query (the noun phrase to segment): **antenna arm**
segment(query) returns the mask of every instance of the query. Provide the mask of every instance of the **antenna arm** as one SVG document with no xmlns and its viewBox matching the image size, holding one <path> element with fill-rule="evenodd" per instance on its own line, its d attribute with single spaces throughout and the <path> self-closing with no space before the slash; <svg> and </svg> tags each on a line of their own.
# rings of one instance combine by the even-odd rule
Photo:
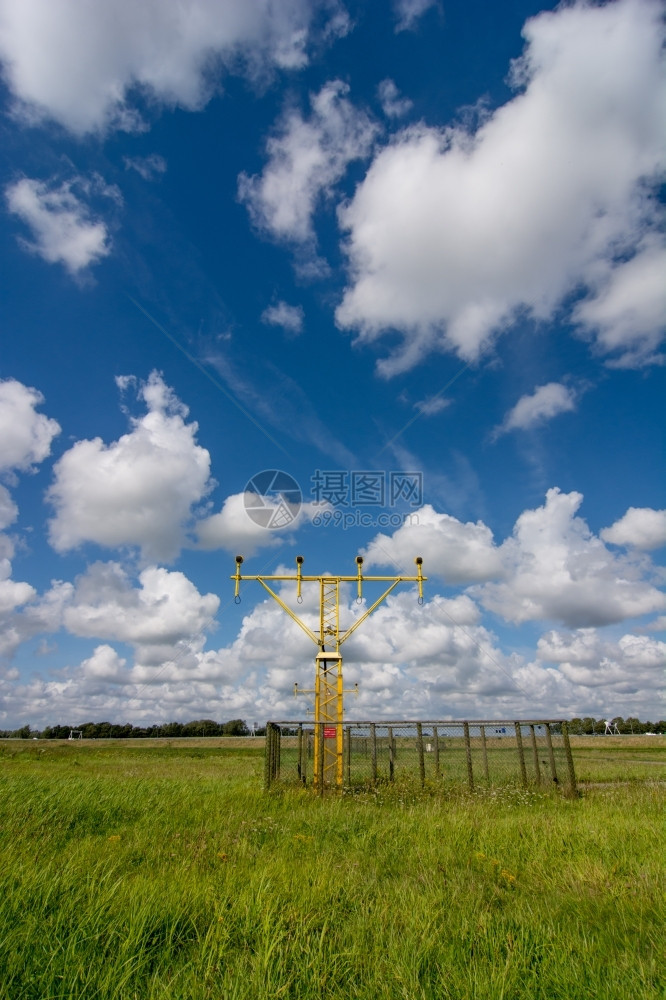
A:
<svg viewBox="0 0 666 1000">
<path fill-rule="evenodd" d="M 370 615 L 388 596 L 402 580 L 398 577 L 392 584 L 354 623 L 339 639 L 339 644 L 345 641 Z"/>
<path fill-rule="evenodd" d="M 271 596 L 292 619 L 308 636 L 318 646 L 320 641 L 313 631 L 299 618 L 279 596 L 279 595 L 272 590 L 261 577 L 255 577 Z"/>
</svg>

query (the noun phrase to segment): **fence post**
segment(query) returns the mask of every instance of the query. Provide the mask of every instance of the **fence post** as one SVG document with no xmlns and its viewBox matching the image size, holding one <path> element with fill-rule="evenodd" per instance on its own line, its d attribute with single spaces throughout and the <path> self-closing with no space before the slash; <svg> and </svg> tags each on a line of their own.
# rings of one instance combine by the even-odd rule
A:
<svg viewBox="0 0 666 1000">
<path fill-rule="evenodd" d="M 577 787 L 573 759 L 570 745 L 567 722 L 563 721 L 561 725 L 565 754 L 567 765 L 569 784 L 569 793 L 572 797 L 577 795 Z"/>
<path fill-rule="evenodd" d="M 438 729 L 436 725 L 433 728 L 434 762 L 435 774 L 438 779 L 440 775 L 439 741 Z"/>
<path fill-rule="evenodd" d="M 534 724 L 530 724 L 530 733 L 533 756 L 533 760 L 535 772 L 535 779 L 537 784 L 541 784 L 541 775 L 539 763 L 538 750 L 536 739 L 536 736 Z"/>
<path fill-rule="evenodd" d="M 417 748 L 419 763 L 419 767 L 421 786 L 423 787 L 425 783 L 425 768 L 424 749 L 423 740 L 422 725 L 420 722 L 416 724 L 417 734 Z"/>
<path fill-rule="evenodd" d="M 297 772 L 299 781 L 303 781 L 304 779 L 302 764 L 303 748 L 303 728 L 302 723 L 299 723 L 298 730 L 298 755 Z"/>
<path fill-rule="evenodd" d="M 473 769 L 469 725 L 468 721 L 463 723 L 467 767 L 468 779 L 468 783 L 470 791 L 474 791 L 474 784 Z"/>
<path fill-rule="evenodd" d="M 547 747 L 552 780 L 556 784 L 558 783 L 558 779 L 556 770 L 556 766 L 552 742 L 552 738 L 550 728 L 550 724 L 546 722 L 545 726 Z"/>
<path fill-rule="evenodd" d="M 371 731 L 371 776 L 373 785 L 377 783 L 377 752 L 376 729 L 374 722 L 370 727 Z"/>
<path fill-rule="evenodd" d="M 389 755 L 389 779 L 392 783 L 394 780 L 394 747 L 393 730 L 391 726 L 388 729 Z"/>
<path fill-rule="evenodd" d="M 264 778 L 264 787 L 267 792 L 270 788 L 272 779 L 272 723 L 268 722 L 266 727 L 265 742 Z"/>
<path fill-rule="evenodd" d="M 485 726 L 480 726 L 481 735 L 482 755 L 484 778 L 487 783 L 490 783 L 488 761 Z"/>
<path fill-rule="evenodd" d="M 519 722 L 514 722 L 517 749 L 518 753 L 521 776 L 523 787 L 527 788 L 528 784 L 528 780 L 523 747 L 521 729 Z"/>
<path fill-rule="evenodd" d="M 351 727 L 347 725 L 346 730 L 347 739 L 346 752 L 347 787 L 351 787 L 351 760 L 352 746 Z"/>
</svg>

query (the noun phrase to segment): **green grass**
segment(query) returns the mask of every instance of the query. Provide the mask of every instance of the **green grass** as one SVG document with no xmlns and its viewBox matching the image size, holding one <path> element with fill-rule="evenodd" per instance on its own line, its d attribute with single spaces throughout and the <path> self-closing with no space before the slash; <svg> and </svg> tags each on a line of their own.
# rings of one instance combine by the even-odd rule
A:
<svg viewBox="0 0 666 1000">
<path fill-rule="evenodd" d="M 266 795 L 261 791 L 262 747 L 220 749 L 201 746 L 69 745 L 7 743 L 0 745 L 0 999 L 5 1000 L 158 1000 L 253 1000 L 329 998 L 333 1000 L 464 1000 L 655 998 L 664 996 L 663 970 L 663 786 L 656 781 L 589 787 L 579 799 L 565 799 L 552 792 L 506 788 L 469 795 L 463 790 L 434 795 L 400 782 L 368 794 L 318 799 L 310 791 L 288 790 Z M 597 772 L 588 761 L 591 780 L 605 781 L 603 760 Z"/>
</svg>

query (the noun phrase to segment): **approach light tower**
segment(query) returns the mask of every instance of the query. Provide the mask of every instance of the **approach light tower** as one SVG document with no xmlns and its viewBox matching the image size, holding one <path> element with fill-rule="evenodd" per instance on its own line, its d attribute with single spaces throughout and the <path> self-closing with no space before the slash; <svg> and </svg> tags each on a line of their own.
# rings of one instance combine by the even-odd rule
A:
<svg viewBox="0 0 666 1000">
<path fill-rule="evenodd" d="M 343 785 L 343 685 L 341 645 L 370 615 L 400 583 L 414 582 L 418 584 L 419 603 L 423 603 L 423 583 L 428 579 L 422 576 L 422 557 L 416 557 L 417 576 L 363 576 L 363 557 L 356 556 L 357 571 L 355 576 L 307 576 L 302 573 L 304 557 L 296 556 L 297 575 L 241 575 L 242 555 L 236 557 L 235 590 L 235 600 L 240 602 L 240 580 L 257 580 L 270 595 L 319 648 L 315 658 L 315 691 L 300 691 L 300 693 L 314 693 L 314 715 L 315 727 L 314 759 L 319 761 L 319 741 L 323 738 L 323 784 Z M 340 583 L 357 581 L 357 602 L 362 602 L 362 587 L 364 582 L 389 582 L 391 586 L 345 631 L 340 633 L 339 618 Z M 298 604 L 302 603 L 301 589 L 303 583 L 318 583 L 320 594 L 320 615 L 319 634 L 315 633 L 283 600 L 266 582 L 296 582 Z M 299 693 L 298 685 L 294 686 L 295 693 Z M 315 773 L 315 785 L 320 777 Z"/>
</svg>

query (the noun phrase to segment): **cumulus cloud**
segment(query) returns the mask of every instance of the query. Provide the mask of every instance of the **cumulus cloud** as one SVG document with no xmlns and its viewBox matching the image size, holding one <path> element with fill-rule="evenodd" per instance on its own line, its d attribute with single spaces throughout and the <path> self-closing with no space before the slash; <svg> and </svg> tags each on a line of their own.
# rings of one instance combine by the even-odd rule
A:
<svg viewBox="0 0 666 1000">
<path fill-rule="evenodd" d="M 63 455 L 54 467 L 55 477 L 47 495 L 56 512 L 49 524 L 49 541 L 58 552 L 65 552 L 87 541 L 108 547 L 139 546 L 144 561 L 174 559 L 185 540 L 185 529 L 190 519 L 192 506 L 201 500 L 211 486 L 209 477 L 210 457 L 208 451 L 196 444 L 197 423 L 186 423 L 188 411 L 158 373 L 153 372 L 147 382 L 139 384 L 138 395 L 148 410 L 144 416 L 131 419 L 131 431 L 108 445 L 99 438 L 79 441 Z M 130 387 L 134 380 L 125 378 L 117 380 L 121 389 Z"/>
<path fill-rule="evenodd" d="M 199 521 L 196 526 L 199 546 L 207 550 L 222 548 L 230 552 L 251 556 L 260 548 L 277 546 L 283 544 L 285 535 L 291 534 L 317 514 L 328 509 L 327 505 L 309 502 L 293 507 L 281 500 L 245 492 L 227 496 L 220 511 Z M 267 527 L 253 519 L 248 512 L 248 506 L 257 514 L 268 515 L 268 519 L 274 522 L 275 527 Z"/>
<path fill-rule="evenodd" d="M 34 587 L 26 582 L 19 582 L 11 579 L 11 562 L 12 548 L 5 537 L 0 535 L 0 660 L 10 660 L 20 645 L 35 636 L 46 632 L 53 633 L 61 628 L 63 612 L 72 592 L 72 585 L 59 581 L 52 582 L 51 586 L 43 595 L 39 595 Z"/>
<path fill-rule="evenodd" d="M 650 508 L 640 508 L 630 507 L 624 515 L 610 527 L 603 529 L 600 533 L 602 539 L 614 545 L 626 546 L 642 550 L 650 550 L 659 548 L 666 545 L 666 509 L 658 510 Z"/>
<path fill-rule="evenodd" d="M 380 82 L 377 89 L 378 96 L 384 113 L 387 117 L 394 118 L 401 117 L 408 113 L 414 103 L 410 99 L 399 96 L 399 91 L 395 83 L 392 79 L 388 78 Z"/>
<path fill-rule="evenodd" d="M 584 520 L 576 515 L 583 499 L 580 493 L 563 494 L 557 489 L 550 489 L 543 507 L 523 512 L 517 520 L 512 536 L 503 543 L 500 550 L 504 579 L 473 587 L 470 592 L 489 610 L 514 623 L 538 620 L 557 620 L 570 627 L 600 626 L 659 611 L 666 607 L 666 596 L 650 583 L 650 564 L 610 553 L 601 539 L 592 534 Z"/>
<path fill-rule="evenodd" d="M 466 584 L 499 576 L 503 572 L 498 549 L 494 543 L 491 530 L 480 521 L 463 523 L 450 515 L 436 512 L 431 505 L 424 505 L 391 536 L 378 534 L 363 552 L 368 565 L 392 565 L 398 571 L 407 575 L 415 575 L 414 557 L 421 554 L 427 562 L 426 572 L 436 574 L 450 584 Z"/>
<path fill-rule="evenodd" d="M 27 471 L 50 455 L 52 439 L 59 434 L 61 429 L 57 421 L 35 411 L 44 401 L 43 395 L 36 388 L 28 387 L 14 379 L 0 380 L 0 472 L 10 472 L 14 470 Z"/>
<path fill-rule="evenodd" d="M 265 323 L 282 327 L 285 331 L 293 336 L 301 333 L 303 329 L 304 313 L 302 306 L 293 306 L 283 301 L 280 301 L 274 305 L 267 307 L 262 314 L 261 319 Z"/>
<path fill-rule="evenodd" d="M 161 567 L 149 566 L 138 575 L 139 587 L 133 587 L 126 573 L 118 563 L 94 563 L 76 582 L 72 598 L 64 612 L 63 623 L 73 635 L 130 643 L 136 647 L 139 658 L 151 660 L 151 647 L 158 647 L 159 659 L 166 654 L 173 657 L 178 642 L 196 639 L 210 626 L 219 606 L 219 598 L 211 593 L 202 595 L 182 572 L 171 572 Z"/>
<path fill-rule="evenodd" d="M 532 394 L 522 396 L 515 405 L 506 415 L 500 427 L 495 430 L 494 437 L 512 430 L 525 430 L 551 419 L 561 413 L 575 410 L 576 404 L 576 396 L 572 389 L 560 383 L 550 383 L 536 387 Z"/>
<path fill-rule="evenodd" d="M 612 367 L 640 367 L 655 362 L 661 362 L 664 357 L 654 354 L 661 340 L 666 314 L 666 249 L 655 235 L 650 235 L 640 243 L 634 255 L 624 262 L 606 261 L 598 267 L 598 276 L 593 283 L 594 293 L 575 307 L 573 317 L 591 337 L 595 337 L 598 350 L 603 354 L 618 354 L 607 362 Z"/>
<path fill-rule="evenodd" d="M 412 366 L 430 350 L 456 351 L 465 360 L 474 360 L 520 315 L 548 321 L 571 295 L 587 293 L 573 315 L 586 328 L 598 351 L 612 354 L 613 363 L 644 363 L 664 330 L 658 307 L 661 291 L 655 276 L 664 241 L 657 235 L 658 206 L 651 193 L 664 167 L 662 124 L 666 114 L 660 5 L 652 0 L 619 0 L 599 7 L 580 3 L 541 14 L 525 23 L 526 50 L 511 70 L 517 96 L 485 118 L 474 133 L 459 125 L 440 129 L 418 125 L 404 131 L 378 154 L 351 201 L 339 211 L 340 224 L 347 234 L 350 282 L 336 315 L 340 327 L 357 329 L 360 341 L 370 342 L 398 329 L 404 337 L 402 347 L 381 363 L 380 370 L 387 376 Z"/>
<path fill-rule="evenodd" d="M 307 48 L 314 22 L 324 20 L 314 29 L 323 37 L 344 33 L 346 22 L 340 5 L 334 0 L 312 3 L 305 0 L 225 0 L 193 0 L 186 4 L 173 0 L 137 4 L 129 0 L 117 0 L 95 5 L 82 0 L 2 0 L 0 7 L 0 58 L 4 63 L 4 77 L 16 100 L 16 113 L 29 121 L 50 118 L 79 134 L 111 127 L 135 130 L 144 126 L 132 102 L 132 91 L 138 90 L 150 100 L 194 110 L 201 108 L 216 90 L 220 64 L 229 70 L 243 70 L 257 76 L 275 67 L 295 70 L 307 64 Z"/>
<path fill-rule="evenodd" d="M 64 668 L 55 679 L 35 678 L 25 685 L 0 674 L 0 700 L 12 718 L 29 718 L 43 725 L 57 718 L 70 720 L 97 717 L 138 720 L 245 717 L 248 721 L 305 716 L 305 702 L 293 698 L 293 685 L 312 687 L 314 644 L 272 600 L 261 600 L 249 609 L 233 641 L 219 648 L 203 649 L 203 637 L 190 634 L 189 629 L 205 629 L 208 595 L 204 596 L 164 570 L 152 584 L 148 573 L 135 588 L 118 566 L 97 565 L 77 581 L 77 591 L 68 604 L 68 622 L 77 634 L 105 633 L 135 646 L 134 659 L 128 663 L 108 642 L 101 642 L 80 664 Z M 431 580 L 425 605 L 419 606 L 413 586 L 394 593 L 343 645 L 346 687 L 359 683 L 359 697 L 346 699 L 347 718 L 452 718 L 595 714 L 651 715 L 665 644 L 629 633 L 618 640 L 594 629 L 548 633 L 540 639 L 533 661 L 505 651 L 481 620 L 480 608 L 466 593 L 450 599 L 437 594 Z M 284 584 L 278 593 L 315 631 L 318 627 L 318 587 L 304 584 L 302 605 L 297 605 L 294 585 Z M 341 627 L 347 629 L 375 598 L 368 585 L 363 605 L 356 605 L 354 590 L 343 585 L 341 593 Z M 169 610 L 181 614 L 179 628 L 169 630 Z M 184 596 L 187 609 L 181 613 L 176 605 Z M 248 598 L 252 584 L 246 584 L 242 597 Z"/>
<path fill-rule="evenodd" d="M 541 661 L 557 663 L 560 673 L 573 684 L 590 689 L 604 687 L 610 704 L 614 698 L 616 706 L 622 706 L 623 699 L 629 696 L 654 697 L 661 692 L 663 684 L 663 666 L 666 661 L 666 643 L 644 636 L 632 634 L 625 634 L 617 641 L 606 638 L 595 629 L 582 629 L 572 633 L 553 631 L 547 633 L 539 639 L 537 649 L 538 656 Z M 644 714 L 653 714 L 653 705 Z"/>
<path fill-rule="evenodd" d="M 423 555 L 425 576 L 437 576 L 449 584 L 468 584 L 467 593 L 490 611 L 515 624 L 538 620 L 557 620 L 570 627 L 600 626 L 666 609 L 666 597 L 654 584 L 659 574 L 645 556 L 633 558 L 612 553 L 576 514 L 584 498 L 578 493 L 563 494 L 555 488 L 548 491 L 544 506 L 521 513 L 511 536 L 498 546 L 489 527 L 480 521 L 464 523 L 427 505 L 389 537 L 379 533 L 366 549 L 367 564 L 389 565 L 408 576 L 414 573 L 413 557 Z"/>
<path fill-rule="evenodd" d="M 81 662 L 81 671 L 84 677 L 116 684 L 126 683 L 128 679 L 128 672 L 125 668 L 126 659 L 120 657 L 116 650 L 106 644 L 102 644 L 96 647 L 92 655 Z"/>
<path fill-rule="evenodd" d="M 14 522 L 18 515 L 18 508 L 6 487 L 0 485 L 0 532 Z"/>
<path fill-rule="evenodd" d="M 314 243 L 313 214 L 320 200 L 331 194 L 334 186 L 343 176 L 350 162 L 368 156 L 377 133 L 377 127 L 364 112 L 357 110 L 347 98 L 349 87 L 338 79 L 324 85 L 320 91 L 310 96 L 311 114 L 306 120 L 297 108 L 286 113 L 274 135 L 267 142 L 268 162 L 262 174 L 251 177 L 243 173 L 239 178 L 239 196 L 247 205 L 254 225 L 275 239 L 308 244 Z"/>
<path fill-rule="evenodd" d="M 66 182 L 56 186 L 34 179 L 24 178 L 6 187 L 5 193 L 9 211 L 19 217 L 31 230 L 32 240 L 21 239 L 20 243 L 27 250 L 35 253 L 48 263 L 61 263 L 74 276 L 109 254 L 111 249 L 109 233 L 104 222 L 92 218 L 88 207 L 72 190 L 73 182 Z"/>
</svg>

